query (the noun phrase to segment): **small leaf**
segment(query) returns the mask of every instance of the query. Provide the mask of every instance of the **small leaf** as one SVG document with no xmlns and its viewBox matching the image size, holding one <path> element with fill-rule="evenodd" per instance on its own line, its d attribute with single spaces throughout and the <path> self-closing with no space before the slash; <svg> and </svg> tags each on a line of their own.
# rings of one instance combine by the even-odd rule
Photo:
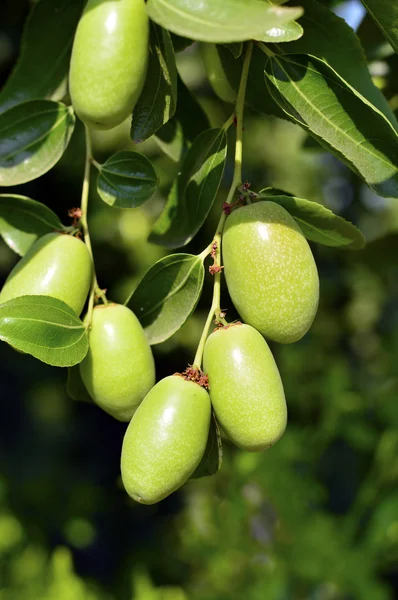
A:
<svg viewBox="0 0 398 600">
<path fill-rule="evenodd" d="M 314 57 L 303 55 L 286 55 L 270 58 L 266 64 L 266 77 L 269 90 L 275 100 L 289 117 L 301 126 L 363 178 L 370 188 L 382 197 L 398 197 L 398 136 L 392 125 L 384 115 L 341 78 L 333 69 L 324 62 Z"/>
<path fill-rule="evenodd" d="M 201 294 L 204 278 L 204 268 L 202 259 L 197 256 L 182 253 L 167 256 L 155 263 L 146 273 L 126 302 L 127 306 L 134 312 L 144 328 L 150 345 L 160 343 L 168 339 L 183 325 L 194 310 Z"/>
<path fill-rule="evenodd" d="M 336 215 L 330 210 L 318 203 L 286 195 L 274 195 L 270 190 L 263 190 L 259 193 L 263 199 L 277 203 L 287 210 L 295 219 L 307 239 L 327 246 L 338 247 L 343 247 L 347 249 L 354 250 L 362 249 L 365 245 L 365 239 L 360 230 L 340 216 Z"/>
<path fill-rule="evenodd" d="M 149 238 L 152 242 L 172 248 L 184 246 L 193 238 L 204 222 L 213 204 L 221 182 L 225 166 L 227 147 L 227 137 L 224 130 L 215 128 L 204 131 L 198 136 L 189 150 L 182 164 L 181 171 L 174 184 L 168 198 L 163 212 L 155 223 Z"/>
<path fill-rule="evenodd" d="M 67 79 L 73 38 L 77 24 L 84 6 L 84 0 L 41 0 L 34 3 L 25 27 L 21 44 L 21 52 L 15 68 L 8 79 L 0 95 L 0 113 L 15 105 L 29 100 L 46 98 L 56 100 L 61 100 L 67 92 Z"/>
<path fill-rule="evenodd" d="M 56 164 L 63 154 L 70 140 L 75 124 L 75 119 L 72 109 L 67 107 L 63 104 L 47 100 L 32 100 L 13 107 L 0 115 L 0 186 L 15 186 L 36 179 L 48 171 Z"/>
<path fill-rule="evenodd" d="M 81 362 L 88 351 L 88 340 L 84 325 L 73 310 L 64 302 L 49 296 L 34 295 L 15 298 L 0 305 L 0 339 L 10 344 L 16 349 L 27 353 L 48 364 L 61 367 L 72 366 Z"/>
<path fill-rule="evenodd" d="M 154 138 L 163 152 L 169 156 L 174 162 L 180 162 L 182 158 L 194 140 L 201 132 L 209 127 L 209 122 L 207 117 L 202 108 L 196 99 L 185 85 L 180 77 L 178 77 L 178 101 L 176 113 L 165 125 L 158 130 Z"/>
<path fill-rule="evenodd" d="M 152 135 L 174 115 L 177 102 L 177 74 L 174 51 L 169 32 L 151 22 L 150 51 L 148 69 L 144 86 L 133 113 L 131 129 L 131 137 L 135 143 L 144 141 Z"/>
<path fill-rule="evenodd" d="M 199 2 L 195 0 L 148 0 L 147 7 L 149 17 L 158 24 L 176 34 L 200 41 L 222 43 L 235 42 L 253 39 L 267 41 L 267 31 L 273 28 L 278 28 L 299 18 L 304 13 L 300 7 L 294 7 L 288 8 L 267 4 L 261 0 L 203 0 Z"/>
<path fill-rule="evenodd" d="M 191 476 L 191 479 L 195 479 L 206 476 L 211 476 L 217 473 L 217 472 L 221 467 L 223 454 L 221 437 L 220 432 L 214 413 L 212 413 L 207 444 L 205 451 L 200 463 L 195 471 Z"/>
<path fill-rule="evenodd" d="M 29 248 L 38 238 L 52 231 L 65 229 L 56 214 L 43 204 L 24 196 L 12 194 L 0 194 L 0 234 L 6 243 L 13 251 L 22 256 L 26 253 Z"/>
<path fill-rule="evenodd" d="M 97 190 L 102 200 L 111 206 L 119 208 L 135 208 L 141 205 L 151 198 L 157 188 L 159 181 L 151 162 L 143 155 L 137 152 L 121 151 L 111 156 L 101 167 L 98 175 L 97 186 Z"/>
<path fill-rule="evenodd" d="M 398 3 L 394 0 L 362 0 L 364 5 L 396 52 L 398 52 Z"/>
<path fill-rule="evenodd" d="M 68 368 L 68 372 L 66 389 L 69 397 L 76 401 L 84 402 L 89 403 L 93 403 L 92 399 L 83 383 L 80 373 L 80 365 L 76 365 Z"/>
</svg>

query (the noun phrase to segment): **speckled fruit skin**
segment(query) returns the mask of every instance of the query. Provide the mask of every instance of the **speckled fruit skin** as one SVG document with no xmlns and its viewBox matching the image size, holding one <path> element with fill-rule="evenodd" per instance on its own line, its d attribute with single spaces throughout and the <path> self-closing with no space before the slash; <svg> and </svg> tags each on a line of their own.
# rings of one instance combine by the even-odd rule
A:
<svg viewBox="0 0 398 600">
<path fill-rule="evenodd" d="M 215 44 L 207 43 L 200 43 L 200 51 L 209 82 L 211 85 L 216 95 L 222 100 L 229 103 L 234 103 L 237 97 L 237 93 L 230 84 L 225 74 L 221 60 Z"/>
<path fill-rule="evenodd" d="M 92 273 L 92 259 L 86 245 L 79 239 L 70 235 L 55 233 L 49 233 L 38 239 L 12 270 L 5 283 L 0 294 L 0 302 L 2 303 L 14 298 L 25 295 L 45 295 L 54 297 L 65 302 L 79 315 L 83 309 L 91 283 Z"/>
<path fill-rule="evenodd" d="M 271 201 L 261 201 L 240 208 L 232 212 L 227 218 L 222 240 L 222 246 L 224 269 L 227 285 L 232 301 L 243 321 L 253 326 L 267 338 L 282 343 L 292 343 L 303 337 L 310 327 L 316 315 L 319 299 L 319 279 L 315 262 L 310 248 L 301 230 L 291 215 L 282 207 Z"/>
<path fill-rule="evenodd" d="M 77 28 L 74 40 L 70 67 L 69 86 L 73 106 L 80 119 L 87 125 L 97 129 L 109 129 L 118 125 L 131 114 L 141 92 L 145 80 L 148 56 L 149 23 L 144 0 L 89 0 Z"/>
<path fill-rule="evenodd" d="M 218 421 L 227 435 L 238 447 L 250 451 L 263 450 L 273 445 L 285 431 L 287 419 L 287 410 L 282 382 L 272 354 L 265 340 L 257 330 L 247 324 L 234 324 L 214 331 L 207 339 L 204 351 L 204 369 L 209 378 L 211 401 Z"/>
<path fill-rule="evenodd" d="M 184 484 L 197 467 L 205 451 L 208 435 L 211 411 L 210 397 L 207 391 L 195 383 L 185 380 L 181 377 L 173 375 L 162 379 L 147 395 L 137 410 L 128 427 L 124 438 L 121 457 L 121 473 L 124 486 L 128 494 L 137 501 L 146 504 L 153 504 L 163 499 Z"/>
<path fill-rule="evenodd" d="M 152 353 L 141 324 L 131 310 L 122 305 L 113 303 L 106 305 L 99 305 L 94 309 L 89 336 L 89 351 L 85 358 L 80 365 L 80 374 L 87 389 L 94 402 L 115 418 L 122 421 L 129 421 L 140 403 L 148 392 L 155 384 L 155 367 Z"/>
</svg>

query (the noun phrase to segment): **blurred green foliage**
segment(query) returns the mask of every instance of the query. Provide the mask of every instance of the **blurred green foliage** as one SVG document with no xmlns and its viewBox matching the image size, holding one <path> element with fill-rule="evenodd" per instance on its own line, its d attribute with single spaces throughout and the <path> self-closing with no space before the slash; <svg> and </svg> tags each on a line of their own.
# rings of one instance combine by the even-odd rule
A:
<svg viewBox="0 0 398 600">
<path fill-rule="evenodd" d="M 90 404 L 74 402 L 66 396 L 64 370 L 50 368 L 1 344 L 0 354 L 2 400 L 0 410 L 0 600 L 391 600 L 398 590 L 398 268 L 398 205 L 376 196 L 339 162 L 323 153 L 294 125 L 248 112 L 245 124 L 244 176 L 257 189 L 270 185 L 325 204 L 363 229 L 369 243 L 363 252 L 346 252 L 324 247 L 313 247 L 321 278 L 321 305 L 312 330 L 298 344 L 272 347 L 283 379 L 289 410 L 287 433 L 273 449 L 261 454 L 243 453 L 225 441 L 223 467 L 216 477 L 190 481 L 181 491 L 154 507 L 137 506 L 122 490 L 119 473 L 119 453 L 125 427 Z M 153 161 L 161 180 L 160 193 L 143 209 L 119 211 L 104 205 L 92 190 L 89 218 L 100 283 L 112 299 L 122 302 L 148 267 L 166 251 L 145 241 L 178 166 L 162 155 L 153 140 L 139 146 Z M 17 190 L 49 205 L 67 223 L 67 210 L 79 203 L 83 160 L 82 131 L 78 128 L 68 152 L 51 172 Z M 192 360 L 210 301 L 210 275 L 197 312 L 173 338 L 154 348 L 158 378 L 183 369 Z M 222 124 L 231 109 L 212 97 L 194 46 L 179 57 L 181 74 L 198 95 L 213 124 Z M 28 2 L 20 1 L 3 5 L 6 15 L 0 26 L 0 65 L 4 80 L 16 56 L 20 31 Z M 365 47 L 369 40 L 369 55 L 379 63 L 378 81 L 394 104 L 397 95 L 397 57 L 377 49 L 375 28 L 369 23 L 360 31 Z M 94 152 L 98 161 L 130 145 L 127 122 L 117 131 L 95 135 Z M 229 165 L 217 207 L 186 251 L 199 252 L 210 241 L 232 172 Z M 0 276 L 4 279 L 17 259 L 4 244 L 0 244 Z M 230 319 L 236 318 L 224 286 L 222 299 Z"/>
</svg>

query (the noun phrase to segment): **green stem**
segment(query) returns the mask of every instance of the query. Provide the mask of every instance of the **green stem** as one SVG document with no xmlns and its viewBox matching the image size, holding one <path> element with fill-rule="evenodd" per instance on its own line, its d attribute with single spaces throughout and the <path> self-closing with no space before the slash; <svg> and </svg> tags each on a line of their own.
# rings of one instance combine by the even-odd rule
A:
<svg viewBox="0 0 398 600">
<path fill-rule="evenodd" d="M 86 152 L 84 174 L 81 198 L 81 207 L 82 215 L 80 221 L 82 228 L 85 243 L 91 255 L 93 262 L 93 272 L 90 292 L 88 306 L 87 314 L 84 320 L 86 327 L 89 327 L 91 322 L 94 305 L 94 301 L 95 295 L 99 296 L 106 305 L 108 302 L 105 295 L 98 285 L 94 265 L 94 261 L 90 236 L 87 219 L 90 179 L 90 175 L 92 160 L 92 154 L 91 141 L 89 129 L 85 126 L 85 132 Z"/>
<path fill-rule="evenodd" d="M 225 125 L 235 120 L 236 124 L 235 156 L 233 180 L 227 198 L 226 203 L 231 204 L 237 189 L 241 186 L 242 178 L 243 138 L 243 120 L 245 99 L 247 83 L 252 53 L 253 43 L 249 42 L 247 48 L 244 60 L 241 77 L 235 109 L 235 114 L 227 121 Z M 200 369 L 202 364 L 203 353 L 205 344 L 214 315 L 217 323 L 227 324 L 223 317 L 220 316 L 221 310 L 220 306 L 221 292 L 221 271 L 214 273 L 214 282 L 212 302 L 198 346 L 195 356 L 193 366 Z M 215 266 L 221 267 L 221 243 L 223 230 L 227 216 L 224 211 L 221 216 L 210 248 L 215 244 L 214 263 Z M 208 247 L 204 252 L 208 254 Z"/>
<path fill-rule="evenodd" d="M 258 46 L 263 52 L 265 54 L 269 57 L 271 57 L 275 56 L 275 53 L 270 50 L 263 42 L 259 42 L 258 45 Z"/>
</svg>

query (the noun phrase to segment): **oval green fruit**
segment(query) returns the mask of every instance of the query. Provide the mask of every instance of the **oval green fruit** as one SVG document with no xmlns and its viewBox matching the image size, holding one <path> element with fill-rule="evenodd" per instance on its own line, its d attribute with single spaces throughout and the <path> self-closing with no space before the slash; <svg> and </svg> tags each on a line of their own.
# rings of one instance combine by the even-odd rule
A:
<svg viewBox="0 0 398 600">
<path fill-rule="evenodd" d="M 207 391 L 194 382 L 185 380 L 180 376 L 173 375 L 162 379 L 147 395 L 135 413 L 128 427 L 124 438 L 121 456 L 121 473 L 124 486 L 128 494 L 137 501 L 146 504 L 153 504 L 163 499 L 183 485 L 192 474 L 200 462 L 206 447 L 210 423 L 211 407 L 209 395 Z"/>
<path fill-rule="evenodd" d="M 91 283 L 92 273 L 92 259 L 86 245 L 79 239 L 69 235 L 57 233 L 49 233 L 38 239 L 12 270 L 5 283 L 0 294 L 0 302 L 2 303 L 14 298 L 25 295 L 45 295 L 57 298 L 65 302 L 79 315 L 83 309 Z"/>
<path fill-rule="evenodd" d="M 140 322 L 131 310 L 122 305 L 112 303 L 107 305 L 100 305 L 94 308 L 89 336 L 89 349 L 88 353 L 80 365 L 81 376 L 87 390 L 94 401 L 109 414 L 122 421 L 129 421 L 140 403 L 148 392 L 155 384 L 155 367 L 152 352 Z"/>
<path fill-rule="evenodd" d="M 282 206 L 270 201 L 261 201 L 240 208 L 232 212 L 227 218 L 222 239 L 222 249 L 225 278 L 232 301 L 243 321 L 253 326 L 267 338 L 282 343 L 290 343 L 299 340 L 309 329 L 316 315 L 319 299 L 319 280 L 316 265 L 310 248 L 301 230 L 291 215 Z"/>
<path fill-rule="evenodd" d="M 284 434 L 287 418 L 287 410 L 282 382 L 272 354 L 266 342 L 259 332 L 251 326 L 243 324 L 234 324 L 215 330 L 206 341 L 203 359 L 205 372 L 209 377 L 210 397 L 217 420 L 229 438 L 240 448 L 251 451 L 263 450 L 273 445 Z"/>
<path fill-rule="evenodd" d="M 207 43 L 200 43 L 200 50 L 203 62 L 209 82 L 215 93 L 223 102 L 234 103 L 237 97 L 237 91 L 232 86 L 227 77 L 223 60 L 222 50 L 218 48 L 215 44 Z M 231 55 L 228 57 L 229 63 L 234 60 L 232 56 L 227 49 L 222 49 Z M 237 71 L 238 65 L 236 61 L 236 66 L 233 65 L 234 70 Z"/>
<path fill-rule="evenodd" d="M 146 74 L 148 55 L 149 23 L 144 0 L 88 0 L 77 28 L 74 40 L 70 68 L 69 82 L 72 104 L 79 118 L 87 125 L 97 129 L 109 129 L 115 127 L 131 114 L 141 92 Z"/>
</svg>

